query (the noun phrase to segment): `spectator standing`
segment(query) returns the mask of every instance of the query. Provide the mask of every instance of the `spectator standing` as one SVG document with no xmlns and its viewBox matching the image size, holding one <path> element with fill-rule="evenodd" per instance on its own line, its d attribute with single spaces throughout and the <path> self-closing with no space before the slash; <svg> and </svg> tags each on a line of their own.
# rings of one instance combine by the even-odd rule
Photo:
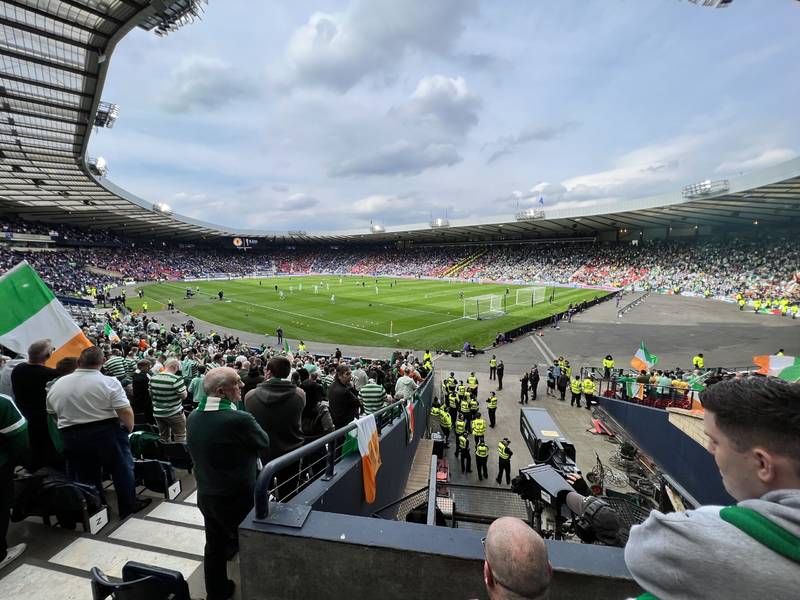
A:
<svg viewBox="0 0 800 600">
<path fill-rule="evenodd" d="M 503 381 L 504 369 L 504 364 L 502 360 L 498 362 L 496 375 L 498 384 L 498 391 L 503 389 L 502 385 Z"/>
<path fill-rule="evenodd" d="M 137 368 L 132 377 L 132 386 L 133 398 L 132 407 L 135 414 L 140 414 L 145 415 L 146 421 L 148 423 L 154 424 L 153 408 L 150 393 L 150 370 L 152 365 L 148 359 L 142 359 L 137 362 Z"/>
<path fill-rule="evenodd" d="M 404 375 L 398 378 L 395 387 L 395 398 L 399 399 L 402 398 L 407 401 L 411 401 L 418 387 L 418 385 L 412 376 L 414 370 L 409 368 Z"/>
<path fill-rule="evenodd" d="M 540 380 L 540 375 L 538 371 L 538 368 L 535 364 L 530 373 L 529 380 L 530 388 L 533 401 L 537 401 L 538 387 Z"/>
<path fill-rule="evenodd" d="M 539 600 L 546 600 L 552 576 L 552 569 L 548 559 L 547 548 L 543 540 L 528 524 L 517 518 L 511 517 L 502 517 L 491 523 L 484 540 L 485 561 L 483 571 L 487 593 L 490 600 L 502 600 L 508 598 Z"/>
<path fill-rule="evenodd" d="M 254 365 L 250 366 L 246 375 L 242 379 L 244 386 L 241 394 L 245 397 L 252 390 L 262 383 L 264 382 L 264 376 L 261 369 L 257 366 Z"/>
<path fill-rule="evenodd" d="M 324 399 L 324 393 L 322 387 L 317 380 L 318 372 L 315 368 L 310 375 L 306 368 L 301 368 L 299 372 L 301 382 L 300 387 L 305 393 L 305 404 L 301 417 L 301 426 L 303 435 L 305 439 L 304 443 L 307 444 L 333 431 L 334 427 L 328 406 Z M 324 459 L 326 454 L 325 447 L 304 457 L 304 462 L 311 466 L 313 475 L 325 469 Z"/>
<path fill-rule="evenodd" d="M 771 378 L 751 377 L 723 381 L 710 386 L 700 395 L 705 413 L 704 429 L 709 439 L 708 450 L 713 455 L 726 489 L 739 504 L 727 507 L 705 506 L 699 509 L 663 514 L 654 510 L 643 524 L 632 527 L 625 551 L 625 561 L 633 577 L 642 588 L 660 598 L 735 598 L 745 600 L 796 597 L 800 570 L 797 560 L 797 540 L 800 536 L 800 386 Z"/>
<path fill-rule="evenodd" d="M 234 595 L 234 583 L 227 576 L 226 561 L 231 552 L 231 541 L 238 539 L 238 525 L 252 509 L 256 479 L 257 455 L 269 447 L 269 438 L 250 413 L 236 410 L 236 405 L 241 399 L 241 380 L 233 369 L 222 367 L 211 371 L 205 379 L 204 386 L 205 396 L 188 420 L 188 448 L 194 462 L 197 485 L 197 502 L 204 519 L 205 528 L 204 575 L 208 600 L 226 600 Z"/>
<path fill-rule="evenodd" d="M 368 383 L 368 377 L 366 371 L 364 370 L 360 361 L 356 361 L 351 365 L 352 379 L 352 383 L 356 391 L 360 391 L 362 387 Z"/>
<path fill-rule="evenodd" d="M 367 384 L 361 387 L 359 391 L 359 398 L 364 410 L 364 414 L 371 414 L 377 411 L 384 406 L 389 398 L 383 386 L 376 383 L 374 379 L 370 379 Z"/>
<path fill-rule="evenodd" d="M 357 418 L 360 410 L 361 404 L 357 394 L 351 383 L 351 371 L 349 366 L 340 363 L 335 370 L 335 377 L 328 389 L 327 394 L 330 410 L 334 425 L 336 429 L 343 427 Z"/>
<path fill-rule="evenodd" d="M 28 433 L 31 451 L 27 470 L 33 472 L 44 466 L 51 466 L 59 469 L 63 467 L 63 461 L 54 446 L 49 433 L 46 403 L 46 389 L 48 382 L 58 377 L 57 371 L 44 365 L 51 357 L 53 347 L 50 339 L 33 342 L 28 349 L 28 359 L 14 367 L 11 373 L 11 379 L 15 403 L 28 422 Z"/>
<path fill-rule="evenodd" d="M 288 379 L 291 373 L 291 362 L 285 357 L 274 357 L 268 361 L 265 371 L 265 381 L 252 390 L 244 399 L 246 410 L 254 416 L 256 421 L 270 438 L 270 450 L 262 452 L 262 460 L 265 464 L 302 446 L 305 440 L 302 432 L 301 419 L 306 400 L 305 393 Z M 299 473 L 299 463 L 293 463 L 275 474 L 278 481 L 277 496 L 283 500 L 294 491 Z"/>
<path fill-rule="evenodd" d="M 150 381 L 150 391 L 153 407 L 153 411 L 159 430 L 160 439 L 165 442 L 186 443 L 186 420 L 183 410 L 183 402 L 188 395 L 183 378 L 177 374 L 180 364 L 177 358 L 171 358 L 166 361 L 163 371 L 153 376 Z"/>
<path fill-rule="evenodd" d="M 529 384 L 529 377 L 526 371 L 520 379 L 520 404 L 528 404 Z"/>
<path fill-rule="evenodd" d="M 10 513 L 14 496 L 14 470 L 16 466 L 24 462 L 28 451 L 28 432 L 27 421 L 9 396 L 0 394 L 0 571 L 17 558 L 25 551 L 26 545 L 21 543 L 9 548 L 6 539 L 9 523 Z"/>
<path fill-rule="evenodd" d="M 79 368 L 73 373 L 62 377 L 53 384 L 47 396 L 47 408 L 56 415 L 58 428 L 64 444 L 64 455 L 70 476 L 81 482 L 96 486 L 99 493 L 103 496 L 102 477 L 104 471 L 111 474 L 118 502 L 120 518 L 124 518 L 150 504 L 151 499 L 137 500 L 135 493 L 133 464 L 128 435 L 133 430 L 134 413 L 119 380 L 99 373 L 104 359 L 102 350 L 94 346 L 82 350 L 78 364 Z"/>
<path fill-rule="evenodd" d="M 566 391 L 569 385 L 569 378 L 565 370 L 562 369 L 558 378 L 556 382 L 556 386 L 559 392 L 560 396 L 559 401 L 565 401 L 565 397 Z"/>
</svg>

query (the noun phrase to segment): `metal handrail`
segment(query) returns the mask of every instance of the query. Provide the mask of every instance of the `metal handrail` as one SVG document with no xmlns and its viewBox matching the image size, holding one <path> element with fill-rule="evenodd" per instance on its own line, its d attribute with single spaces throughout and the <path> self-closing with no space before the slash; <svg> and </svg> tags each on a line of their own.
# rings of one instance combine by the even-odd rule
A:
<svg viewBox="0 0 800 600">
<path fill-rule="evenodd" d="M 335 441 L 357 427 L 356 420 L 349 424 L 317 439 L 269 462 L 264 466 L 257 479 L 254 497 L 256 520 L 265 520 L 269 515 L 268 486 L 277 472 L 293 463 L 321 448 L 331 442 L 328 452 L 328 457 L 325 474 L 321 477 L 326 480 L 334 477 L 335 457 Z M 406 406 L 408 400 L 400 399 L 371 414 L 376 418 L 376 425 L 379 437 L 381 434 L 381 421 L 378 417 L 401 405 Z"/>
</svg>

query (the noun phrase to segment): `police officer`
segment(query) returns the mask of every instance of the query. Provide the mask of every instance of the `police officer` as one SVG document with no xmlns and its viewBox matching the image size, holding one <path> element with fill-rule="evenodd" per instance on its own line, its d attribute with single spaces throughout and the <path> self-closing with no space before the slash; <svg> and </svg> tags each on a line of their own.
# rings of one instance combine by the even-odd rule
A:
<svg viewBox="0 0 800 600">
<path fill-rule="evenodd" d="M 474 420 L 478 414 L 479 405 L 476 398 L 471 398 L 469 402 L 470 414 L 469 418 L 470 422 Z"/>
<path fill-rule="evenodd" d="M 497 484 L 500 485 L 502 480 L 503 473 L 505 472 L 506 476 L 506 485 L 510 484 L 510 460 L 513 453 L 510 448 L 511 441 L 507 438 L 503 438 L 498 444 L 499 470 L 496 480 Z"/>
<path fill-rule="evenodd" d="M 471 414 L 470 401 L 467 396 L 462 396 L 459 403 L 459 410 L 465 421 L 468 427 L 471 420 Z"/>
<path fill-rule="evenodd" d="M 582 391 L 584 395 L 585 399 L 585 408 L 590 411 L 591 407 L 591 404 L 594 399 L 595 388 L 595 384 L 590 375 L 586 375 L 588 376 L 583 380 L 582 385 Z"/>
<path fill-rule="evenodd" d="M 493 354 L 489 362 L 490 373 L 489 378 L 490 376 L 490 381 L 496 379 L 497 367 L 497 363 L 496 356 Z"/>
<path fill-rule="evenodd" d="M 704 357 L 702 353 L 698 353 L 693 357 L 692 361 L 692 365 L 694 369 L 704 369 Z"/>
<path fill-rule="evenodd" d="M 458 442 L 461 464 L 461 470 L 462 474 L 471 473 L 471 454 L 469 448 L 469 441 L 466 433 L 462 433 L 458 438 Z"/>
<path fill-rule="evenodd" d="M 486 422 L 481 416 L 481 412 L 476 412 L 476 415 L 471 424 L 471 431 L 473 435 L 475 444 L 477 445 L 479 441 L 483 441 L 486 431 Z"/>
<path fill-rule="evenodd" d="M 446 378 L 445 383 L 446 388 L 449 393 L 455 393 L 457 386 L 457 381 L 454 376 L 454 372 L 451 372 L 449 376 Z"/>
<path fill-rule="evenodd" d="M 468 378 L 467 383 L 469 390 L 469 392 L 472 398 L 477 398 L 478 388 L 478 380 L 473 371 Z"/>
<path fill-rule="evenodd" d="M 466 434 L 466 422 L 463 415 L 459 413 L 455 422 L 455 434 L 458 440 L 461 436 Z M 456 457 L 458 457 L 460 450 L 460 445 L 457 445 L 456 450 Z"/>
<path fill-rule="evenodd" d="M 611 379 L 612 370 L 614 369 L 614 362 L 613 357 L 609 354 L 603 359 L 602 364 L 604 368 L 604 379 Z"/>
<path fill-rule="evenodd" d="M 458 409 L 458 399 L 455 391 L 453 391 L 448 393 L 447 401 L 448 407 L 448 411 L 452 421 L 455 421 Z"/>
<path fill-rule="evenodd" d="M 528 403 L 529 395 L 529 377 L 527 372 L 524 372 L 520 380 L 520 399 L 519 403 L 521 404 L 525 403 L 526 404 Z"/>
<path fill-rule="evenodd" d="M 449 435 L 452 424 L 452 420 L 450 414 L 443 407 L 439 410 L 440 426 L 441 432 L 444 437 L 445 443 L 445 447 L 449 447 Z"/>
<path fill-rule="evenodd" d="M 581 404 L 582 384 L 580 377 L 580 375 L 575 375 L 573 379 L 570 381 L 571 401 L 571 406 L 577 405 L 580 409 Z"/>
<path fill-rule="evenodd" d="M 477 470 L 479 480 L 488 479 L 488 470 L 487 466 L 489 449 L 485 442 L 482 439 L 477 443 L 475 451 Z"/>
<path fill-rule="evenodd" d="M 490 425 L 491 428 L 494 428 L 496 423 L 495 419 L 498 401 L 496 394 L 493 391 L 487 401 L 487 406 Z"/>
<path fill-rule="evenodd" d="M 432 355 L 429 350 L 425 350 L 425 352 L 423 355 L 423 363 L 431 362 L 432 364 Z"/>
</svg>

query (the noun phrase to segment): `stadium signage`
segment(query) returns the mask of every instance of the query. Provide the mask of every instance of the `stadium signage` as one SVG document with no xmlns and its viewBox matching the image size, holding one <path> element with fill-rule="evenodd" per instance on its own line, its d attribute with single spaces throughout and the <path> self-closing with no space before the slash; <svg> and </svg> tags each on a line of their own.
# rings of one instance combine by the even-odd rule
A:
<svg viewBox="0 0 800 600">
<path fill-rule="evenodd" d="M 532 209 L 528 209 L 516 213 L 515 217 L 517 221 L 528 221 L 545 219 L 546 218 L 544 210 Z"/>
</svg>

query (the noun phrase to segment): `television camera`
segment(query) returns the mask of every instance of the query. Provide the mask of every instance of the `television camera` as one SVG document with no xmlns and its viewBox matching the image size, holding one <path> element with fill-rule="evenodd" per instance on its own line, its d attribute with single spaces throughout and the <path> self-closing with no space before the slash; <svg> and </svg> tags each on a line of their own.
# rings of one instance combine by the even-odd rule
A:
<svg viewBox="0 0 800 600">
<path fill-rule="evenodd" d="M 545 408 L 521 408 L 520 429 L 535 463 L 522 469 L 512 482 L 512 490 L 526 501 L 530 523 L 543 537 L 563 540 L 576 536 L 584 543 L 600 543 L 613 546 L 623 546 L 627 540 L 627 532 L 621 527 L 617 514 L 606 501 L 591 495 L 587 487 L 585 496 L 578 493 L 566 478 L 580 478 L 581 474 L 575 462 L 575 447 L 562 433 Z"/>
</svg>

